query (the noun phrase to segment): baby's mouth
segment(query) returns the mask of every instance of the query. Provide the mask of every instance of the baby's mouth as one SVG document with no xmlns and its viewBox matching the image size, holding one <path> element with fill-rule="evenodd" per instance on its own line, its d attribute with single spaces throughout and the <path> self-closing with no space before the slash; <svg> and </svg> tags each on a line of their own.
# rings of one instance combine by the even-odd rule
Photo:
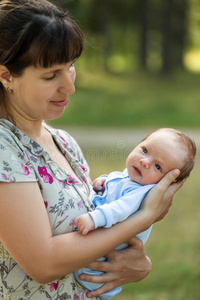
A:
<svg viewBox="0 0 200 300">
<path fill-rule="evenodd" d="M 134 165 L 133 168 L 132 168 L 134 173 L 139 176 L 143 176 L 142 175 L 141 171 L 136 167 Z"/>
</svg>

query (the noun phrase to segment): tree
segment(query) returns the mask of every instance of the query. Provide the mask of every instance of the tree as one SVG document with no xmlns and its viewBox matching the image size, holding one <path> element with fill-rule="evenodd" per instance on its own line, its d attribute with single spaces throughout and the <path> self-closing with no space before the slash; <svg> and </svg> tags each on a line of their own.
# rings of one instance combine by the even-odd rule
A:
<svg viewBox="0 0 200 300">
<path fill-rule="evenodd" d="M 147 66 L 147 57 L 148 55 L 147 50 L 148 44 L 147 40 L 148 26 L 148 20 L 147 22 L 148 16 L 148 1 L 146 0 L 140 0 L 139 3 L 139 13 L 140 11 L 138 23 L 139 23 L 139 39 L 140 49 L 140 53 L 139 57 L 140 59 L 139 63 L 142 70 L 146 70 Z"/>
<path fill-rule="evenodd" d="M 140 16 L 140 32 L 140 49 L 139 53 L 141 64 L 141 66 L 144 70 L 147 69 L 147 59 L 152 50 L 150 45 L 154 44 L 150 40 L 155 39 L 155 43 L 159 43 L 161 47 L 157 47 L 157 51 L 161 51 L 157 54 L 161 57 L 161 63 L 160 70 L 164 75 L 177 68 L 183 68 L 183 55 L 187 32 L 187 24 L 188 0 L 169 0 L 165 1 L 153 0 L 138 0 L 140 4 L 139 6 Z"/>
</svg>

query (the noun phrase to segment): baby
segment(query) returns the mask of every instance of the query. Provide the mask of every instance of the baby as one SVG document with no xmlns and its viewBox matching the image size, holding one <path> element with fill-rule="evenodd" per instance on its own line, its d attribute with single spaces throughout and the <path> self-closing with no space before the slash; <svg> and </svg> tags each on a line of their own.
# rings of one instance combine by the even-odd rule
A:
<svg viewBox="0 0 200 300">
<path fill-rule="evenodd" d="M 93 202 L 96 209 L 86 214 L 81 215 L 75 219 L 75 223 L 83 235 L 87 235 L 89 231 L 93 230 L 99 227 L 103 227 L 107 228 L 116 223 L 121 222 L 139 209 L 142 201 L 151 188 L 163 178 L 166 173 L 173 169 L 180 169 L 180 174 L 176 180 L 176 182 L 188 177 L 193 168 L 196 151 L 196 147 L 193 141 L 183 133 L 177 130 L 169 128 L 162 128 L 153 132 L 140 142 L 129 155 L 126 161 L 126 169 L 122 172 L 113 172 L 106 176 L 102 176 L 94 180 L 93 185 L 94 190 L 102 193 L 94 195 Z M 78 276 L 83 273 L 89 270 L 82 269 L 74 273 L 76 279 L 89 290 L 97 289 L 100 285 L 83 282 L 79 280 Z M 119 288 L 117 288 L 99 297 L 103 300 L 111 299 L 115 294 L 119 292 Z M 152 227 L 137 235 L 145 244 L 149 236 Z M 124 243 L 121 248 L 125 247 Z"/>
</svg>

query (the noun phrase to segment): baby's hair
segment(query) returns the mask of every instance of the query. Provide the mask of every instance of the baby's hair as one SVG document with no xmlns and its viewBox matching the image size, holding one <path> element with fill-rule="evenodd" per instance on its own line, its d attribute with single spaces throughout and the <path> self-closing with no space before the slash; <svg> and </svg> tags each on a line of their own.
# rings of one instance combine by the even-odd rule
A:
<svg viewBox="0 0 200 300">
<path fill-rule="evenodd" d="M 178 177 L 176 178 L 176 182 L 180 182 L 181 181 L 185 178 L 189 177 L 190 173 L 191 172 L 193 168 L 195 163 L 196 147 L 195 142 L 190 138 L 182 132 L 178 130 L 171 128 L 161 128 L 159 129 L 154 131 L 144 138 L 142 141 L 146 140 L 150 135 L 154 133 L 159 131 L 163 131 L 171 133 L 174 135 L 175 139 L 179 146 L 181 146 L 184 151 L 185 149 L 186 154 L 184 162 L 185 162 L 184 166 L 183 167 L 180 171 L 180 173 Z"/>
</svg>

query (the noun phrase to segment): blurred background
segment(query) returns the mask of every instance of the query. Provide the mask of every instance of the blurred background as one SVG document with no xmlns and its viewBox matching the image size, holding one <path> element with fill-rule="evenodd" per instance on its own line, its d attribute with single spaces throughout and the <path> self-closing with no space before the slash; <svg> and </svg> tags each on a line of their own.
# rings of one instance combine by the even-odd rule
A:
<svg viewBox="0 0 200 300">
<path fill-rule="evenodd" d="M 76 63 L 77 78 L 76 83 L 76 93 L 70 97 L 69 103 L 63 115 L 58 119 L 51 122 L 52 126 L 63 128 L 69 132 L 79 143 L 90 166 L 92 179 L 103 173 L 124 169 L 126 157 L 135 145 L 151 131 L 160 127 L 172 127 L 182 130 L 195 140 L 197 147 L 196 165 L 188 180 L 177 194 L 172 208 L 163 221 L 154 225 L 152 233 L 145 247 L 145 251 L 152 261 L 152 271 L 146 279 L 138 283 L 124 285 L 122 292 L 114 299 L 143 300 L 192 300 L 200 299 L 200 186 L 200 174 L 199 170 L 200 162 L 199 148 L 200 144 L 200 0 L 169 0 L 165 1 L 149 0 L 50 0 L 69 12 L 78 23 L 84 35 L 85 43 L 83 54 Z"/>
</svg>

